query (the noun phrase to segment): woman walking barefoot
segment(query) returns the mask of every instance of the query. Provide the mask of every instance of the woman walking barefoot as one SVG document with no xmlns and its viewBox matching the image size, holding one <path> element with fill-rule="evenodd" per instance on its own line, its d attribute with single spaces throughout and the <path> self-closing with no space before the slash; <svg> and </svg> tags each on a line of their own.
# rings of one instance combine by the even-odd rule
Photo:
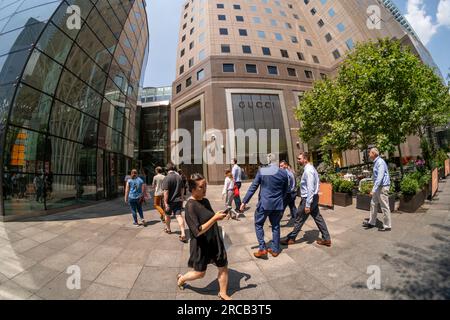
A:
<svg viewBox="0 0 450 320">
<path fill-rule="evenodd" d="M 204 277 L 207 269 L 208 264 L 215 264 L 218 268 L 218 279 L 220 290 L 218 297 L 223 300 L 232 300 L 227 294 L 228 278 L 228 266 L 227 255 L 217 222 L 225 218 L 226 214 L 223 211 L 215 213 L 211 207 L 209 200 L 205 198 L 207 186 L 206 180 L 202 175 L 197 173 L 192 175 L 188 181 L 189 189 L 192 195 L 187 202 L 185 208 L 186 221 L 191 234 L 190 249 L 190 257 L 187 265 L 194 270 L 183 275 L 179 274 L 177 277 L 178 288 L 183 289 L 186 282 L 193 281 Z"/>
</svg>

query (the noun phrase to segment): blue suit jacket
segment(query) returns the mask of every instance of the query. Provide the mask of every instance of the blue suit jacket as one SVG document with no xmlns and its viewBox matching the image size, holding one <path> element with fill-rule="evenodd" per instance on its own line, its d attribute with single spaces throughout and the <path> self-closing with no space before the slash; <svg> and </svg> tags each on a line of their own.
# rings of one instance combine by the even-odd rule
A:
<svg viewBox="0 0 450 320">
<path fill-rule="evenodd" d="M 289 193 L 289 180 L 287 172 L 275 165 L 272 165 L 267 167 L 259 169 L 255 179 L 249 189 L 243 201 L 243 203 L 247 204 L 253 196 L 258 188 L 259 186 L 260 189 L 257 207 L 257 211 L 284 211 L 285 200 Z"/>
</svg>

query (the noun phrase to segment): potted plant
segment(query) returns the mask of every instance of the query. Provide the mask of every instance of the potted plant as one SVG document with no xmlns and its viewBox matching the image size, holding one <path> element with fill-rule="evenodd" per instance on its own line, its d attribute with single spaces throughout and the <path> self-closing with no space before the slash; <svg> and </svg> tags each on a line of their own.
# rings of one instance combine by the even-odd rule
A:
<svg viewBox="0 0 450 320">
<path fill-rule="evenodd" d="M 361 210 L 370 211 L 371 202 L 372 198 L 370 194 L 373 188 L 373 181 L 365 181 L 361 183 L 360 190 L 357 194 L 356 203 L 356 208 Z M 395 209 L 395 201 L 396 199 L 395 188 L 392 183 L 390 189 L 389 202 L 389 206 L 392 213 Z M 378 209 L 378 213 L 382 213 L 381 207 L 379 204 Z"/>
<path fill-rule="evenodd" d="M 419 208 L 424 204 L 425 196 L 421 189 L 420 183 L 417 179 L 413 174 L 409 174 L 404 176 L 401 183 L 401 190 L 400 205 L 399 210 L 405 212 L 412 213 L 416 212 L 418 208 Z"/>
<path fill-rule="evenodd" d="M 333 203 L 338 206 L 345 207 L 349 206 L 353 204 L 353 201 L 352 192 L 354 188 L 354 185 L 352 181 L 344 180 L 341 178 L 337 178 L 332 182 L 333 186 Z"/>
</svg>

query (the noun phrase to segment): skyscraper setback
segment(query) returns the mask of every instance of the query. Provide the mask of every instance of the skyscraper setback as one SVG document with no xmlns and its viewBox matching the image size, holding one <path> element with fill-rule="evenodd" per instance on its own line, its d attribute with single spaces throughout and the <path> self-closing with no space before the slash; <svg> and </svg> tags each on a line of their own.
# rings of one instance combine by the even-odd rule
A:
<svg viewBox="0 0 450 320">
<path fill-rule="evenodd" d="M 301 126 L 294 116 L 294 109 L 298 104 L 304 92 L 311 88 L 315 80 L 334 76 L 347 53 L 359 42 L 386 37 L 400 40 L 403 44 L 408 45 L 428 64 L 434 66 L 431 56 L 390 1 L 374 0 L 348 0 L 342 1 L 320 0 L 212 0 L 189 0 L 182 7 L 177 60 L 177 77 L 173 85 L 172 118 L 172 129 L 186 129 L 193 134 L 195 121 L 201 121 L 203 133 L 212 128 L 222 131 L 241 129 L 280 129 L 279 155 L 293 163 L 295 154 L 310 148 L 297 137 Z M 183 167 L 186 172 L 199 171 L 206 175 L 211 183 L 221 182 L 226 165 L 186 162 Z M 358 164 L 362 160 L 359 151 L 348 151 L 341 154 L 333 154 L 333 160 L 343 166 Z M 403 147 L 404 155 L 417 155 L 419 150 L 416 138 L 411 137 Z M 244 167 L 250 178 L 255 171 L 257 166 L 246 163 Z M 234 141 L 225 141 L 225 144 L 234 144 Z M 226 155 L 229 160 L 235 155 Z M 205 140 L 203 147 L 208 146 Z"/>
</svg>

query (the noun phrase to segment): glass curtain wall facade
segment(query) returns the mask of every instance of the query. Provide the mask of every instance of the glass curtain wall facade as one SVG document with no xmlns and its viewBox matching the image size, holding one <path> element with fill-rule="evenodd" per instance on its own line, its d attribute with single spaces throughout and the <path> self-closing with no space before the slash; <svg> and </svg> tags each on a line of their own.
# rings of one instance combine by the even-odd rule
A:
<svg viewBox="0 0 450 320">
<path fill-rule="evenodd" d="M 2 188 L 1 215 L 8 216 L 28 214 L 39 211 L 75 205 L 89 201 L 112 197 L 123 191 L 123 179 L 131 165 L 134 154 L 137 100 L 142 71 L 148 52 L 148 26 L 144 0 L 57 0 L 0 0 L 0 152 Z"/>
</svg>

